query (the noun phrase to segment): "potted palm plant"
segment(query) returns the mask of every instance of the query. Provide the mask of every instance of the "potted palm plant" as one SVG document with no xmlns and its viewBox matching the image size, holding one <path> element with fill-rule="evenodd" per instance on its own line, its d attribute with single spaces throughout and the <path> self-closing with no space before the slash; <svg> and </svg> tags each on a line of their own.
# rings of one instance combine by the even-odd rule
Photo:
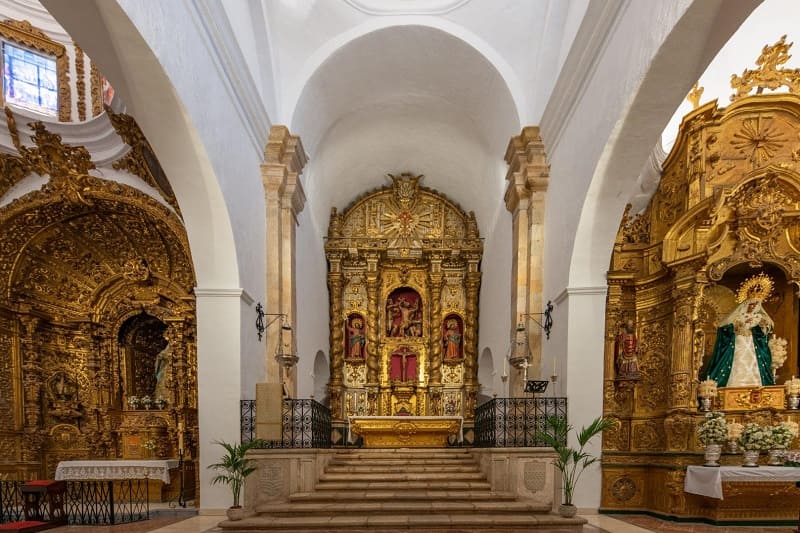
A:
<svg viewBox="0 0 800 533">
<path fill-rule="evenodd" d="M 238 520 L 244 517 L 244 511 L 240 503 L 240 497 L 245 478 L 253 473 L 256 469 L 251 460 L 245 457 L 246 452 L 260 444 L 260 440 L 252 440 L 245 443 L 228 443 L 224 441 L 214 441 L 224 448 L 226 453 L 222 455 L 219 462 L 207 467 L 219 473 L 210 480 L 212 484 L 220 483 L 230 486 L 233 498 L 233 504 L 227 511 L 227 515 L 230 520 Z"/>
<path fill-rule="evenodd" d="M 559 514 L 564 517 L 574 517 L 577 512 L 577 508 L 573 503 L 573 494 L 580 476 L 587 467 L 600 459 L 585 451 L 585 447 L 592 438 L 613 426 L 614 421 L 601 417 L 597 418 L 588 425 L 577 432 L 576 437 L 579 448 L 573 448 L 568 445 L 568 437 L 573 428 L 563 417 L 550 416 L 547 420 L 547 425 L 551 431 L 540 431 L 536 433 L 535 439 L 554 448 L 557 455 L 555 466 L 561 474 L 563 501 L 559 508 Z"/>
</svg>

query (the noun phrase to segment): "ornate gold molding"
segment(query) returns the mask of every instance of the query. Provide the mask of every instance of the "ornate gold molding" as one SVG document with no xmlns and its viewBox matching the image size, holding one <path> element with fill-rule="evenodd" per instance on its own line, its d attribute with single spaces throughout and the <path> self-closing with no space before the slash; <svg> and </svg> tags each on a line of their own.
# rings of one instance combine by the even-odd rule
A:
<svg viewBox="0 0 800 533">
<path fill-rule="evenodd" d="M 747 96 L 753 88 L 757 89 L 756 94 L 762 94 L 764 89 L 776 89 L 782 86 L 788 87 L 791 93 L 800 93 L 800 69 L 781 69 L 780 66 L 785 64 L 790 58 L 789 51 L 793 44 L 785 42 L 787 36 L 783 35 L 773 46 L 765 45 L 756 63 L 760 67 L 756 70 L 745 69 L 741 77 L 734 74 L 731 78 L 731 88 L 737 91 L 729 98 L 734 102 Z"/>
<path fill-rule="evenodd" d="M 86 94 L 85 67 L 86 57 L 83 51 L 77 43 L 73 43 L 75 52 L 76 81 L 77 103 L 78 117 L 79 121 L 86 121 Z"/>
<path fill-rule="evenodd" d="M 169 181 L 151 146 L 139 127 L 134 118 L 129 115 L 115 112 L 109 107 L 105 105 L 105 110 L 116 132 L 131 149 L 124 157 L 116 161 L 112 165 L 114 169 L 126 171 L 139 177 L 149 185 L 159 191 L 161 195 L 174 209 L 180 216 L 180 209 Z"/>
</svg>

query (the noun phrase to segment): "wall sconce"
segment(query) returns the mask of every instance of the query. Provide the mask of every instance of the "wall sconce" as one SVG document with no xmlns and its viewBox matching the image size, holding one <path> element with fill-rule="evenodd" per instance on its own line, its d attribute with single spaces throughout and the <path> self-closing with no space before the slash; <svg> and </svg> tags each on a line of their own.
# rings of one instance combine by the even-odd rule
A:
<svg viewBox="0 0 800 533">
<path fill-rule="evenodd" d="M 286 315 L 279 315 L 283 317 L 280 332 L 279 340 L 275 358 L 281 367 L 286 371 L 290 370 L 298 362 L 299 358 L 294 352 L 293 347 L 292 329 L 286 319 Z"/>
<path fill-rule="evenodd" d="M 540 327 L 544 330 L 547 339 L 549 340 L 551 330 L 553 325 L 552 312 L 554 307 L 550 300 L 546 305 L 545 310 L 541 313 L 528 313 L 520 315 L 520 322 L 523 317 L 528 317 Z M 532 317 L 542 317 L 542 322 L 540 323 L 537 319 Z"/>
<path fill-rule="evenodd" d="M 526 313 L 520 314 L 520 319 L 515 331 L 514 341 L 511 347 L 508 359 L 509 364 L 517 369 L 524 369 L 525 375 L 525 381 L 527 381 L 527 369 L 530 364 L 529 358 L 530 354 L 527 331 L 526 327 L 522 321 L 524 317 L 529 317 L 545 331 L 546 337 L 548 340 L 553 324 L 552 315 L 553 305 L 549 300 L 543 313 Z M 533 317 L 543 316 L 543 322 L 541 323 Z"/>
<path fill-rule="evenodd" d="M 514 340 L 509 353 L 508 361 L 511 366 L 517 369 L 525 368 L 526 372 L 529 361 L 529 348 L 527 332 L 524 324 L 520 321 L 517 326 L 515 332 Z"/>
<path fill-rule="evenodd" d="M 261 302 L 258 302 L 256 309 L 257 316 L 255 325 L 257 330 L 258 339 L 261 343 L 266 327 L 264 323 L 265 312 Z"/>
<path fill-rule="evenodd" d="M 257 316 L 256 325 L 259 341 L 261 341 L 267 328 L 279 318 L 283 319 L 282 320 L 275 357 L 281 367 L 287 371 L 293 367 L 298 362 L 299 358 L 293 351 L 292 327 L 288 322 L 288 316 L 283 313 L 265 313 L 262 304 L 259 302 L 256 307 Z M 272 317 L 270 321 L 264 322 L 265 317 Z"/>
</svg>

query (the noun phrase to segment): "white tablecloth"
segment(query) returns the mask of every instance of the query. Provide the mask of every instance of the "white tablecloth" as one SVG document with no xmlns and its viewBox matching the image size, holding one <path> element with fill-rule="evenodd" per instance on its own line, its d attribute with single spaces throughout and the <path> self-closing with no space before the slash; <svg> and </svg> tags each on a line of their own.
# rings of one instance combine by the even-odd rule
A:
<svg viewBox="0 0 800 533">
<path fill-rule="evenodd" d="M 800 468 L 796 467 L 766 466 L 760 466 L 756 468 L 724 466 L 720 467 L 688 466 L 685 479 L 684 492 L 706 496 L 718 499 L 723 499 L 722 481 L 768 482 L 779 482 L 783 481 L 790 482 L 800 481 Z"/>
<path fill-rule="evenodd" d="M 58 464 L 55 476 L 56 480 L 137 479 L 160 479 L 167 485 L 170 481 L 169 470 L 178 467 L 178 460 L 116 460 L 102 461 L 89 460 L 85 461 L 63 461 Z"/>
</svg>

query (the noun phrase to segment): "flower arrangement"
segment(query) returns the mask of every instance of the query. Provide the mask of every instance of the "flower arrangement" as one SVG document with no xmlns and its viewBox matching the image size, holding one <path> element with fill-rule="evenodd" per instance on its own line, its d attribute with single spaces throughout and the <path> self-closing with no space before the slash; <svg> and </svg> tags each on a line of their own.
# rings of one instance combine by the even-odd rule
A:
<svg viewBox="0 0 800 533">
<path fill-rule="evenodd" d="M 744 427 L 741 423 L 737 422 L 727 422 L 727 441 L 738 441 L 741 436 Z"/>
<path fill-rule="evenodd" d="M 771 367 L 774 372 L 783 365 L 787 358 L 787 340 L 773 335 L 768 342 L 768 345 L 770 349 L 771 357 Z"/>
<path fill-rule="evenodd" d="M 798 424 L 794 422 L 788 421 L 780 424 L 771 428 L 772 449 L 778 449 L 783 450 L 788 449 L 791 444 L 798 435 Z"/>
<path fill-rule="evenodd" d="M 755 451 L 768 450 L 772 445 L 771 428 L 761 426 L 755 423 L 749 423 L 744 426 L 742 433 L 739 438 L 739 444 L 744 450 Z"/>
<path fill-rule="evenodd" d="M 717 388 L 718 386 L 716 381 L 708 377 L 707 379 L 699 383 L 699 397 L 704 398 L 714 398 L 717 393 Z"/>
<path fill-rule="evenodd" d="M 156 446 L 155 440 L 149 439 L 142 443 L 141 447 L 146 450 L 151 451 L 151 452 L 155 450 Z"/>
<path fill-rule="evenodd" d="M 800 380 L 793 375 L 792 378 L 786 381 L 784 385 L 786 390 L 786 395 L 800 395 Z"/>
<path fill-rule="evenodd" d="M 129 396 L 127 400 L 128 406 L 132 409 L 138 409 L 138 408 L 140 404 L 140 399 L 136 396 Z"/>
<path fill-rule="evenodd" d="M 711 444 L 719 444 L 725 442 L 728 437 L 728 428 L 724 413 L 720 412 L 710 412 L 705 415 L 705 420 L 698 426 L 697 431 L 698 437 L 701 443 L 707 446 Z"/>
</svg>

